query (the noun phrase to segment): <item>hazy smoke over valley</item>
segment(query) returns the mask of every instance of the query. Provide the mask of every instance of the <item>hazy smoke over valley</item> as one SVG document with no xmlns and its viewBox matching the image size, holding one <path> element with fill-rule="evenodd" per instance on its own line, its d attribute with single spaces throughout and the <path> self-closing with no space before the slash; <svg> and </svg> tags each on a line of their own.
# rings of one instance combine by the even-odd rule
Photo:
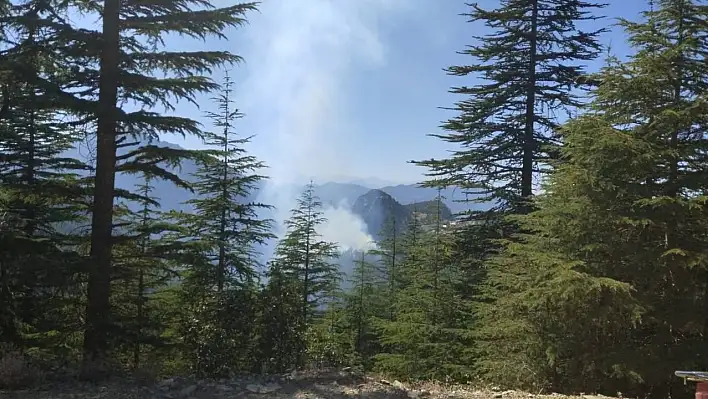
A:
<svg viewBox="0 0 708 399">
<path fill-rule="evenodd" d="M 247 30 L 248 40 L 257 41 L 260 47 L 254 55 L 245 53 L 247 76 L 242 89 L 243 97 L 239 99 L 253 125 L 259 127 L 255 154 L 267 163 L 270 180 L 258 200 L 278 207 L 274 218 L 279 222 L 278 233 L 283 234 L 282 221 L 287 218 L 301 187 L 311 179 L 316 183 L 324 183 L 334 176 L 359 176 L 348 161 L 349 148 L 347 140 L 350 133 L 346 128 L 347 121 L 340 110 L 346 107 L 342 91 L 351 70 L 381 65 L 384 61 L 384 50 L 375 29 L 375 17 L 392 5 L 385 0 L 366 0 L 351 2 L 324 0 L 270 0 L 262 3 L 261 12 L 254 15 Z M 364 223 L 344 206 L 329 206 L 324 212 L 330 223 L 320 229 L 326 240 L 338 242 L 343 248 L 366 248 L 372 239 L 366 231 Z"/>
<path fill-rule="evenodd" d="M 373 238 L 367 232 L 367 227 L 361 218 L 349 211 L 342 203 L 339 207 L 326 207 L 324 214 L 328 221 L 326 225 L 320 230 L 321 234 L 329 241 L 337 242 L 341 249 L 353 249 L 362 250 L 369 249 L 374 245 Z"/>
</svg>

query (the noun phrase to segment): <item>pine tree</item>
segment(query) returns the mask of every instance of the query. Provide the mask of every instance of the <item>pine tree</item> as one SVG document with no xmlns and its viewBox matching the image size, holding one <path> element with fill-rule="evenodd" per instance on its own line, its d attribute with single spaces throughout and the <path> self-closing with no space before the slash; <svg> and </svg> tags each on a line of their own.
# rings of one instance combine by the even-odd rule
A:
<svg viewBox="0 0 708 399">
<path fill-rule="evenodd" d="M 297 207 L 292 210 L 291 217 L 284 223 L 287 227 L 287 232 L 276 248 L 274 262 L 285 277 L 297 281 L 300 291 L 300 308 L 298 312 L 300 319 L 300 326 L 306 328 L 312 323 L 315 316 L 317 307 L 323 305 L 326 298 L 338 285 L 341 278 L 337 265 L 334 261 L 338 255 L 337 247 L 335 243 L 324 241 L 317 231 L 317 227 L 326 222 L 321 209 L 321 203 L 319 199 L 314 193 L 314 185 L 311 181 L 297 200 Z M 303 366 L 304 362 L 305 347 L 298 352 L 300 354 L 299 365 Z"/>
<path fill-rule="evenodd" d="M 3 336 L 11 343 L 22 346 L 32 345 L 43 350 L 64 345 L 75 331 L 69 330 L 81 321 L 67 313 L 67 307 L 75 305 L 81 256 L 76 252 L 76 237 L 67 233 L 66 226 L 82 222 L 81 212 L 86 210 L 83 200 L 86 188 L 77 175 L 88 166 L 61 154 L 73 145 L 78 136 L 75 127 L 62 120 L 53 106 L 57 100 L 49 85 L 58 85 L 60 72 L 67 64 L 51 50 L 56 33 L 53 23 L 58 18 L 49 12 L 54 5 L 31 2 L 7 4 L 0 16 L 0 42 L 2 46 L 0 74 L 3 97 L 0 124 L 0 183 L 5 189 L 5 228 L 2 232 L 3 249 L 0 261 L 0 293 L 11 315 L 0 326 Z"/>
<path fill-rule="evenodd" d="M 306 346 L 305 336 L 306 326 L 302 326 L 301 309 L 301 291 L 299 282 L 295 279 L 286 275 L 277 263 L 271 262 L 267 273 L 268 283 L 260 292 L 259 315 L 256 323 L 258 331 L 256 341 L 258 350 L 253 358 L 261 360 L 254 365 L 254 372 L 267 373 L 281 373 L 298 367 L 299 353 Z"/>
<path fill-rule="evenodd" d="M 245 145 L 250 141 L 250 137 L 237 137 L 233 125 L 242 115 L 234 108 L 232 99 L 233 83 L 227 74 L 221 95 L 215 99 L 218 111 L 206 114 L 220 132 L 205 135 L 207 145 L 213 148 L 195 175 L 196 181 L 193 185 L 200 197 L 187 202 L 195 209 L 193 214 L 185 214 L 183 224 L 189 226 L 190 234 L 203 257 L 199 265 L 194 265 L 190 278 L 199 289 L 218 292 L 252 285 L 257 274 L 258 262 L 255 247 L 274 237 L 270 231 L 271 220 L 259 219 L 259 211 L 272 208 L 262 203 L 249 203 L 247 199 L 265 177 L 256 173 L 264 168 L 264 164 L 251 155 L 246 154 Z"/>
<path fill-rule="evenodd" d="M 550 170 L 550 161 L 556 156 L 560 142 L 555 130 L 559 122 L 555 116 L 559 112 L 569 112 L 582 104 L 573 87 L 583 80 L 584 67 L 582 63 L 594 59 L 601 50 L 597 38 L 604 30 L 584 32 L 575 25 L 580 22 L 599 19 L 590 12 L 603 6 L 590 2 L 575 0 L 503 0 L 496 9 L 486 10 L 475 4 L 470 5 L 471 11 L 465 15 L 473 22 L 482 22 L 491 32 L 475 39 L 479 42 L 460 53 L 474 57 L 476 63 L 449 67 L 447 73 L 458 77 L 476 76 L 484 81 L 478 85 L 453 87 L 450 92 L 468 97 L 454 104 L 457 116 L 443 123 L 442 128 L 447 132 L 431 135 L 458 147 L 449 159 L 433 159 L 415 163 L 429 169 L 427 186 L 435 187 L 458 186 L 467 197 L 466 201 L 491 204 L 491 209 L 467 211 L 465 229 L 460 231 L 461 239 L 459 257 L 464 258 L 464 278 L 468 284 L 466 295 L 478 299 L 476 285 L 486 278 L 484 262 L 499 249 L 497 240 L 509 237 L 518 227 L 504 219 L 506 214 L 530 211 L 534 180 Z"/>
<path fill-rule="evenodd" d="M 387 287 L 385 279 L 383 286 L 381 275 L 376 265 L 366 259 L 366 252 L 361 252 L 361 258 L 356 262 L 350 278 L 351 286 L 346 299 L 346 308 L 349 328 L 353 337 L 352 348 L 362 366 L 368 370 L 372 365 L 372 359 L 378 350 L 378 338 L 374 324 L 375 318 L 384 318 L 390 314 L 386 298 L 391 298 L 385 295 Z"/>
<path fill-rule="evenodd" d="M 438 193 L 431 207 L 434 206 L 434 224 L 426 237 L 427 241 L 427 275 L 419 276 L 412 285 L 412 293 L 421 288 L 432 291 L 432 305 L 429 318 L 433 334 L 423 349 L 428 361 L 429 378 L 449 378 L 467 382 L 472 375 L 473 369 L 472 333 L 470 329 L 472 310 L 472 304 L 464 295 L 464 287 L 461 291 L 462 274 L 457 255 L 459 251 L 454 231 L 443 220 L 443 197 L 439 188 Z"/>
<path fill-rule="evenodd" d="M 234 124 L 242 115 L 234 107 L 231 99 L 233 82 L 227 76 L 221 95 L 215 99 L 218 110 L 207 114 L 219 132 L 205 135 L 207 144 L 215 149 L 207 152 L 195 175 L 196 181 L 193 185 L 199 197 L 187 202 L 194 208 L 193 214 L 181 214 L 180 223 L 188 232 L 186 239 L 188 261 L 184 284 L 185 307 L 195 311 L 186 326 L 195 355 L 194 369 L 206 376 L 246 370 L 251 366 L 248 359 L 241 357 L 251 354 L 243 349 L 249 346 L 253 338 L 252 321 L 255 316 L 258 260 L 257 246 L 274 237 L 270 231 L 270 220 L 259 218 L 259 210 L 271 208 L 265 204 L 246 202 L 264 176 L 256 173 L 265 166 L 253 156 L 247 154 L 243 146 L 249 142 L 249 137 L 235 137 Z"/>
<path fill-rule="evenodd" d="M 402 260 L 400 231 L 405 231 L 405 227 L 399 226 L 392 212 L 385 222 L 380 233 L 380 238 L 376 244 L 376 247 L 369 252 L 379 258 L 377 270 L 382 279 L 381 283 L 383 283 L 388 298 L 394 299 L 398 287 L 400 278 L 399 271 L 401 258 Z M 393 304 L 393 300 L 389 304 L 388 316 L 391 321 L 394 317 Z"/>
<path fill-rule="evenodd" d="M 408 262 L 414 263 L 419 261 L 422 253 L 420 247 L 425 237 L 425 227 L 422 223 L 422 218 L 418 217 L 411 217 L 407 224 L 401 237 L 399 255 L 400 255 L 399 270 L 401 271 L 396 279 L 396 285 L 398 290 L 406 287 L 411 282 L 405 272 L 402 264 Z M 415 208 L 413 214 L 417 214 L 417 208 Z"/>
<path fill-rule="evenodd" d="M 480 42 L 461 53 L 476 58 L 475 65 L 453 66 L 447 69 L 448 74 L 456 76 L 476 75 L 487 82 L 473 87 L 462 86 L 453 88 L 451 92 L 469 97 L 455 105 L 458 116 L 444 123 L 443 128 L 450 133 L 432 136 L 461 147 L 450 159 L 424 161 L 417 164 L 430 168 L 430 175 L 437 177 L 435 185 L 456 185 L 475 196 L 474 202 L 494 202 L 493 210 L 528 209 L 527 199 L 533 194 L 533 176 L 548 170 L 548 162 L 557 151 L 558 139 L 553 132 L 559 123 L 551 115 L 577 107 L 582 104 L 572 89 L 585 69 L 581 62 L 597 58 L 600 48 L 597 38 L 604 30 L 585 32 L 576 27 L 578 22 L 598 19 L 590 11 L 604 6 L 577 0 L 502 0 L 498 9 L 485 10 L 473 3 L 470 13 L 464 14 L 473 22 L 482 20 L 491 33 L 476 39 Z"/>
<path fill-rule="evenodd" d="M 401 266 L 401 271 L 405 276 L 405 280 L 395 299 L 396 318 L 392 321 L 383 321 L 378 324 L 382 343 L 387 350 L 377 355 L 377 368 L 403 378 L 418 379 L 454 379 L 463 380 L 471 376 L 471 361 L 469 353 L 470 337 L 466 317 L 467 305 L 457 292 L 459 273 L 452 258 L 453 238 L 442 226 L 441 210 L 442 199 L 438 195 L 435 222 L 430 230 L 424 231 L 413 221 L 408 234 L 407 255 Z"/>
<path fill-rule="evenodd" d="M 496 9 L 488 10 L 470 3 L 471 11 L 465 15 L 472 22 L 482 22 L 489 31 L 485 36 L 476 37 L 477 43 L 460 53 L 473 57 L 476 63 L 449 67 L 446 73 L 461 77 L 474 76 L 483 80 L 474 86 L 454 86 L 450 92 L 467 97 L 454 105 L 457 116 L 443 123 L 444 133 L 431 135 L 457 147 L 448 159 L 433 159 L 415 163 L 429 169 L 426 186 L 437 187 L 458 186 L 471 202 L 491 204 L 490 210 L 469 210 L 458 234 L 455 257 L 460 260 L 461 277 L 460 292 L 466 299 L 484 304 L 494 300 L 480 292 L 480 285 L 488 278 L 486 262 L 500 250 L 499 240 L 509 238 L 519 227 L 506 215 L 531 212 L 535 179 L 541 178 L 551 170 L 553 159 L 557 158 L 561 139 L 556 133 L 559 122 L 556 116 L 559 112 L 569 113 L 583 104 L 575 87 L 588 80 L 583 78 L 585 63 L 597 57 L 601 47 L 597 40 L 603 29 L 587 32 L 581 30 L 576 24 L 599 19 L 591 12 L 604 6 L 591 2 L 572 0 L 502 0 Z"/>
<path fill-rule="evenodd" d="M 348 324 L 345 310 L 344 295 L 340 289 L 335 289 L 327 295 L 321 316 L 309 325 L 306 335 L 307 357 L 309 365 L 317 369 L 340 367 L 353 364 L 353 353 L 351 345 L 352 330 Z"/>
<path fill-rule="evenodd" d="M 119 344 L 114 347 L 126 349 L 118 352 L 118 356 L 126 356 L 125 364 L 132 363 L 132 368 L 136 370 L 143 366 L 143 355 L 154 353 L 169 344 L 163 337 L 169 326 L 162 316 L 163 304 L 158 295 L 178 276 L 174 266 L 182 244 L 173 237 L 183 229 L 170 219 L 166 213 L 159 210 L 160 200 L 152 195 L 154 189 L 152 177 L 148 173 L 135 188 L 138 197 L 135 202 L 120 206 L 116 211 L 117 224 L 122 227 L 123 232 L 117 235 L 114 250 L 114 274 L 112 282 L 116 287 L 112 294 L 112 308 L 114 308 L 114 322 L 122 328 L 113 331 L 112 341 Z M 129 205 L 137 205 L 139 209 L 131 210 Z"/>
<path fill-rule="evenodd" d="M 694 355 L 704 346 L 706 261 L 705 182 L 699 177 L 707 142 L 698 132 L 706 129 L 705 85 L 708 69 L 701 60 L 708 44 L 704 28 L 708 10 L 689 1 L 660 1 L 658 9 L 646 13 L 646 22 L 623 22 L 637 51 L 627 63 L 611 60 L 597 77 L 599 84 L 589 113 L 568 123 L 564 128 L 564 161 L 550 181 L 536 212 L 520 220 L 529 233 L 521 242 L 510 244 L 503 255 L 491 262 L 487 295 L 496 298 L 492 306 L 483 309 L 482 372 L 490 378 L 509 378 L 523 363 L 532 371 L 516 384 L 535 384 L 555 389 L 581 391 L 589 389 L 638 395 L 672 395 L 684 389 L 670 380 L 673 369 L 703 367 Z"/>
<path fill-rule="evenodd" d="M 85 12 L 100 14 L 102 18 L 102 31 L 79 29 L 64 23 L 61 34 L 63 50 L 79 67 L 65 71 L 63 78 L 86 90 L 70 92 L 63 91 L 62 99 L 70 111 L 79 113 L 85 121 L 96 121 L 96 166 L 91 233 L 91 265 L 89 269 L 87 315 L 84 345 L 84 376 L 103 374 L 107 351 L 107 337 L 111 320 L 109 307 L 115 174 L 122 171 L 116 147 L 127 137 L 156 137 L 164 133 L 201 134 L 197 121 L 183 117 L 162 115 L 152 110 L 160 104 L 170 110 L 178 99 L 194 102 L 195 95 L 213 90 L 218 87 L 207 75 L 214 68 L 238 61 L 239 57 L 228 52 L 207 50 L 193 52 L 161 50 L 162 40 L 169 33 L 203 39 L 210 36 L 223 37 L 223 29 L 244 24 L 244 14 L 256 8 L 254 3 L 243 3 L 217 9 L 209 2 L 182 1 L 168 4 L 124 3 L 118 0 L 105 0 L 102 4 L 94 2 L 70 3 Z M 154 158 L 156 151 L 165 156 L 167 149 L 144 145 L 131 155 L 135 158 Z M 119 106 L 125 103 L 135 103 L 137 111 L 124 111 Z M 139 162 L 126 162 L 123 168 L 139 168 Z M 149 162 L 144 167 L 155 168 L 157 163 Z M 153 76 L 160 72 L 167 72 L 163 77 Z M 159 178 L 168 177 L 154 173 Z"/>
</svg>

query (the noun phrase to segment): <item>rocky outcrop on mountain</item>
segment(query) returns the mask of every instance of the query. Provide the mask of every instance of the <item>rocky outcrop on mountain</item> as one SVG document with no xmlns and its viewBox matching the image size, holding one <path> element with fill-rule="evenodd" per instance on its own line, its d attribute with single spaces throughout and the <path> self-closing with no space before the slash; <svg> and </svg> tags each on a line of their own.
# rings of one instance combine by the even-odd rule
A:
<svg viewBox="0 0 708 399">
<path fill-rule="evenodd" d="M 380 239 L 384 227 L 389 218 L 393 218 L 395 222 L 398 231 L 403 231 L 408 221 L 412 216 L 412 212 L 398 202 L 390 195 L 380 190 L 375 189 L 370 191 L 356 199 L 352 207 L 352 212 L 363 220 L 368 229 L 368 233 L 376 239 Z"/>
</svg>

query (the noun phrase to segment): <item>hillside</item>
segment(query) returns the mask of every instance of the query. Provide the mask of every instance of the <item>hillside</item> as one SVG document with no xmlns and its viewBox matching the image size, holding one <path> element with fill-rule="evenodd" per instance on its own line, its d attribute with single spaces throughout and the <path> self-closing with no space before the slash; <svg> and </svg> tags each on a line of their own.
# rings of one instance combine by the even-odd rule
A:
<svg viewBox="0 0 708 399">
<path fill-rule="evenodd" d="M 404 205 L 409 211 L 423 215 L 430 217 L 435 217 L 438 212 L 438 201 L 434 200 L 428 200 L 430 201 L 415 202 L 415 203 Z M 443 202 L 440 207 L 440 215 L 442 220 L 451 220 L 454 218 L 454 214 L 447 205 Z"/>
<path fill-rule="evenodd" d="M 414 184 L 404 185 L 387 186 L 380 189 L 387 193 L 400 202 L 405 205 L 430 201 L 438 196 L 438 192 L 437 188 L 420 187 Z M 453 213 L 460 213 L 471 209 L 480 210 L 488 208 L 485 204 L 460 201 L 474 199 L 474 197 L 465 195 L 462 190 L 456 187 L 450 187 L 441 190 L 440 194 L 444 202 Z"/>
<path fill-rule="evenodd" d="M 352 204 L 356 201 L 358 197 L 366 193 L 371 189 L 363 185 L 352 183 L 328 182 L 317 186 L 315 192 L 321 199 L 324 204 Z M 438 190 L 434 188 L 419 187 L 417 184 L 385 186 L 377 189 L 387 194 L 403 205 L 411 205 L 415 203 L 422 203 L 433 200 L 438 194 Z M 459 202 L 467 198 L 458 188 L 452 187 L 441 190 L 441 195 L 444 203 L 452 213 L 457 213 L 472 209 L 480 210 L 487 208 L 486 204 L 463 202 Z"/>
</svg>

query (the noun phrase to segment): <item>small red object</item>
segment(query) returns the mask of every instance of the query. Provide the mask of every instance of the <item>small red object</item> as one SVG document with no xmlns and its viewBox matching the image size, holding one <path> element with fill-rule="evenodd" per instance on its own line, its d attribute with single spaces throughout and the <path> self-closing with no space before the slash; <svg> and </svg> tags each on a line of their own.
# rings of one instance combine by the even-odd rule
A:
<svg viewBox="0 0 708 399">
<path fill-rule="evenodd" d="M 708 399 L 708 383 L 704 382 L 701 382 L 697 383 L 696 388 L 695 399 Z"/>
</svg>

